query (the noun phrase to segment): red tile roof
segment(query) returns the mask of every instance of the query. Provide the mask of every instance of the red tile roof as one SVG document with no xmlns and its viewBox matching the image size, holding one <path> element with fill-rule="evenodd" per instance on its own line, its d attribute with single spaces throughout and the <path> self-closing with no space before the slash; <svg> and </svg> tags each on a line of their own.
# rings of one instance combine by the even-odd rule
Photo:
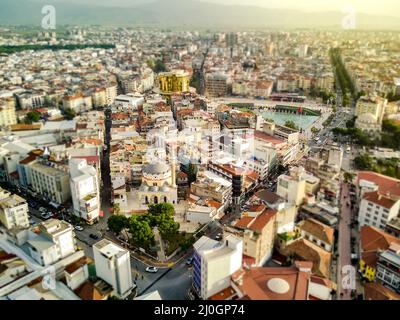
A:
<svg viewBox="0 0 400 320">
<path fill-rule="evenodd" d="M 379 187 L 379 192 L 382 194 L 390 194 L 396 196 L 396 197 L 400 197 L 400 180 L 380 174 L 370 171 L 359 171 L 358 174 L 358 181 L 362 180 L 366 180 L 374 183 L 378 185 Z"/>
<path fill-rule="evenodd" d="M 360 233 L 361 255 L 362 260 L 369 266 L 375 267 L 377 260 L 377 250 L 385 250 L 389 248 L 391 243 L 400 244 L 400 239 L 393 236 L 372 226 L 363 226 Z"/>
<path fill-rule="evenodd" d="M 372 191 L 374 192 L 368 192 L 364 193 L 363 198 L 364 199 L 368 201 L 372 202 L 380 206 L 388 209 L 392 208 L 392 206 L 397 202 L 390 198 L 381 194 L 376 191 Z"/>
<path fill-rule="evenodd" d="M 285 144 L 285 141 L 282 140 L 272 136 L 268 134 L 261 131 L 256 130 L 254 133 L 255 138 L 258 139 L 263 140 L 267 142 L 270 142 L 276 146 L 278 145 Z"/>
</svg>

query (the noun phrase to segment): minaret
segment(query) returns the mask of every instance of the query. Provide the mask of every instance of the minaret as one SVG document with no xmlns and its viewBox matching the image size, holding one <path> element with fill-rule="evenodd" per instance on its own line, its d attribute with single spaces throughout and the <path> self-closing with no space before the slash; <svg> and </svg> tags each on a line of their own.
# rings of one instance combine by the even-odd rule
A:
<svg viewBox="0 0 400 320">
<path fill-rule="evenodd" d="M 176 168 L 175 155 L 175 151 L 174 147 L 172 147 L 171 158 L 171 173 L 172 187 L 176 187 Z"/>
</svg>

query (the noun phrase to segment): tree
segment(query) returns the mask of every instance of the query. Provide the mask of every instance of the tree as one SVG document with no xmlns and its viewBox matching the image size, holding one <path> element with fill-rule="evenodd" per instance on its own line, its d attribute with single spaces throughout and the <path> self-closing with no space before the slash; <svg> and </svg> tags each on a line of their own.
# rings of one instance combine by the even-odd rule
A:
<svg viewBox="0 0 400 320">
<path fill-rule="evenodd" d="M 142 247 L 148 247 L 151 243 L 153 239 L 153 233 L 148 221 L 147 220 L 142 218 L 141 216 L 133 215 L 129 220 L 129 229 L 131 236 L 131 242 L 136 245 Z"/>
<path fill-rule="evenodd" d="M 158 215 L 164 213 L 170 216 L 173 216 L 175 212 L 174 206 L 172 204 L 168 203 L 160 203 L 158 204 L 153 204 L 149 206 L 148 214 L 151 215 Z"/>
<path fill-rule="evenodd" d="M 70 108 L 66 108 L 64 111 L 64 115 L 65 119 L 70 120 L 74 119 L 75 115 L 76 117 L 76 112 Z"/>
<path fill-rule="evenodd" d="M 107 222 L 109 229 L 116 234 L 120 234 L 122 230 L 129 227 L 129 221 L 125 216 L 119 215 L 114 215 L 110 217 Z"/>
<path fill-rule="evenodd" d="M 26 114 L 25 121 L 26 124 L 32 124 L 34 122 L 38 122 L 40 119 L 41 114 L 39 112 L 35 111 L 31 111 Z"/>
<path fill-rule="evenodd" d="M 313 134 L 318 134 L 316 133 L 320 132 L 320 129 L 316 128 L 317 127 L 312 127 L 311 130 L 312 135 Z"/>
<path fill-rule="evenodd" d="M 299 130 L 298 126 L 296 125 L 294 121 L 290 120 L 289 120 L 287 121 L 286 121 L 284 126 L 285 126 L 292 129 L 297 130 Z"/>
<path fill-rule="evenodd" d="M 197 172 L 198 170 L 196 165 L 192 163 L 189 164 L 188 174 L 188 178 L 189 184 L 196 181 L 197 179 Z"/>
<path fill-rule="evenodd" d="M 354 159 L 354 163 L 357 169 L 362 170 L 372 170 L 373 166 L 373 159 L 369 156 L 365 154 L 363 155 L 358 156 Z"/>
</svg>

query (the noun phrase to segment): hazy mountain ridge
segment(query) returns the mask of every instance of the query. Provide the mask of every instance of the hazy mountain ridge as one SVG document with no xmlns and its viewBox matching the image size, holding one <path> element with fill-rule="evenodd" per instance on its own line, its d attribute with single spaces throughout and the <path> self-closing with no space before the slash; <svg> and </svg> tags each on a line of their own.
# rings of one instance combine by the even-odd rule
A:
<svg viewBox="0 0 400 320">
<path fill-rule="evenodd" d="M 154 3 L 143 4 L 128 8 L 108 7 L 69 3 L 65 1 L 59 1 L 54 4 L 57 11 L 57 24 L 88 25 L 98 24 L 103 25 L 128 26 L 177 27 L 196 27 L 211 28 L 226 27 L 230 28 L 253 27 L 257 28 L 264 27 L 340 27 L 344 16 L 341 12 L 306 13 L 293 10 L 283 10 L 246 6 L 229 6 L 186 0 L 159 0 Z M 41 9 L 46 2 L 41 3 L 37 1 L 33 2 L 29 0 L 0 0 L 0 25 L 35 25 L 40 26 L 42 18 Z M 391 17 L 375 16 L 360 14 L 356 16 L 357 26 L 361 28 L 390 29 L 400 29 L 400 19 Z"/>
</svg>

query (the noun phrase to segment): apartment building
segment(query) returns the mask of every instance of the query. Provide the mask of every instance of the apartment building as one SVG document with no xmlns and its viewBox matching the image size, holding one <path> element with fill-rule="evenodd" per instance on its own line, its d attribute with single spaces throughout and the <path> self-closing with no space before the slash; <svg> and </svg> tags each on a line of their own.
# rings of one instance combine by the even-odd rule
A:
<svg viewBox="0 0 400 320">
<path fill-rule="evenodd" d="M 222 243 L 203 236 L 193 245 L 194 249 L 193 270 L 193 288 L 196 293 L 201 299 L 205 300 L 213 295 L 229 286 L 231 277 L 234 273 L 240 269 L 242 264 L 242 259 L 243 241 L 232 235 L 228 235 Z"/>
<path fill-rule="evenodd" d="M 400 293 L 400 245 L 392 243 L 390 247 L 386 250 L 379 253 L 378 256 L 376 278 L 376 280 L 382 284 L 391 288 L 394 292 Z"/>
<path fill-rule="evenodd" d="M 206 86 L 206 96 L 209 97 L 222 97 L 227 95 L 228 91 L 228 77 L 223 74 L 217 73 L 215 74 L 208 74 L 207 73 L 205 82 Z"/>
<path fill-rule="evenodd" d="M 9 194 L 8 197 L 2 198 L 0 201 L 0 221 L 8 230 L 16 228 L 28 228 L 30 224 L 29 225 L 28 206 L 26 200 L 19 196 L 15 194 Z"/>
<path fill-rule="evenodd" d="M 384 231 L 387 223 L 398 216 L 400 208 L 400 200 L 395 200 L 387 195 L 386 194 L 382 194 L 378 191 L 374 191 L 370 192 L 365 192 L 362 197 L 359 207 L 358 218 L 359 226 L 360 228 L 365 225 L 376 227 Z"/>
<path fill-rule="evenodd" d="M 297 206 L 301 205 L 303 202 L 307 193 L 316 194 L 319 186 L 320 179 L 315 177 L 312 175 L 307 173 L 303 167 L 292 167 L 290 170 L 289 175 L 282 175 L 278 177 L 277 190 L 277 194 L 288 202 Z"/>
<path fill-rule="evenodd" d="M 264 208 L 261 213 L 254 216 L 247 214 L 243 214 L 242 218 L 238 219 L 231 227 L 227 226 L 224 230 L 224 234 L 231 234 L 243 240 L 243 265 L 247 267 L 252 267 L 261 266 L 272 256 L 276 231 L 276 225 L 277 211 L 272 209 L 267 208 L 261 204 L 259 207 Z"/>
<path fill-rule="evenodd" d="M 54 163 L 44 160 L 45 161 L 36 162 L 29 164 L 30 178 L 32 189 L 40 194 L 45 198 L 49 200 L 59 204 L 63 204 L 71 198 L 71 191 L 69 181 L 69 175 L 68 171 L 66 167 L 62 165 L 58 165 Z"/>
<path fill-rule="evenodd" d="M 89 225 L 99 220 L 100 206 L 99 181 L 96 169 L 92 166 L 88 165 L 86 159 L 69 159 L 70 182 L 70 186 L 73 205 L 75 215 L 85 220 Z"/>
<path fill-rule="evenodd" d="M 38 229 L 27 242 L 28 249 L 30 254 L 33 259 L 43 266 L 47 266 L 55 263 L 75 253 L 76 249 L 76 244 L 75 240 L 74 229 L 72 225 L 62 220 L 51 219 L 41 223 L 38 228 Z"/>
<path fill-rule="evenodd" d="M 0 99 L 0 127 L 4 127 L 16 124 L 17 122 L 16 114 L 15 109 L 15 102 L 13 98 L 8 98 L 10 99 Z"/>
<path fill-rule="evenodd" d="M 112 286 L 117 296 L 123 299 L 129 295 L 134 287 L 132 280 L 131 264 L 129 251 L 122 248 L 116 245 L 107 239 L 104 239 L 93 245 L 93 250 L 97 276 Z"/>
</svg>

